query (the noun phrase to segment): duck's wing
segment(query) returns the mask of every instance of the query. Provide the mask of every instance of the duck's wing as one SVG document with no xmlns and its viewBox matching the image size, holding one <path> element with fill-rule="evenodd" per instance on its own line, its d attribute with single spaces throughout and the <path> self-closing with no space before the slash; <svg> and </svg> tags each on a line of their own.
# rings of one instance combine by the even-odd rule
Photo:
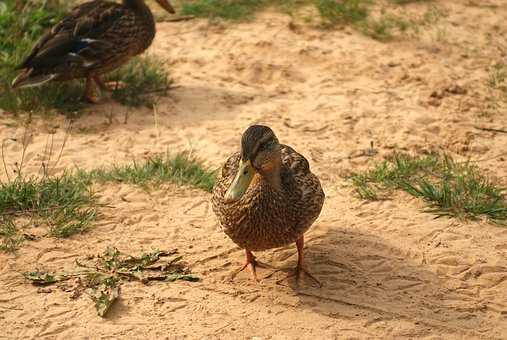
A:
<svg viewBox="0 0 507 340">
<path fill-rule="evenodd" d="M 289 146 L 285 145 L 281 145 L 282 168 L 281 175 L 282 182 L 289 199 L 294 207 L 293 211 L 297 211 L 297 229 L 301 233 L 307 230 L 319 215 L 322 208 L 325 196 L 318 178 L 311 172 L 308 160 L 302 155 Z"/>
<path fill-rule="evenodd" d="M 73 69 L 83 70 L 90 69 L 102 62 L 112 54 L 118 47 L 111 38 L 110 31 L 121 21 L 123 27 L 129 27 L 129 22 L 135 21 L 135 15 L 130 11 L 121 5 L 101 0 L 95 0 L 76 7 L 50 30 L 45 33 L 34 46 L 31 52 L 20 64 L 17 68 L 25 71 L 13 83 L 13 87 L 30 86 L 30 79 L 46 75 L 57 75 Z M 125 32 L 127 36 L 129 32 Z"/>
<path fill-rule="evenodd" d="M 290 146 L 281 144 L 281 157 L 282 163 L 284 168 L 289 168 L 294 175 L 303 176 L 310 173 L 310 168 L 308 160 L 302 155 L 296 151 Z"/>
</svg>

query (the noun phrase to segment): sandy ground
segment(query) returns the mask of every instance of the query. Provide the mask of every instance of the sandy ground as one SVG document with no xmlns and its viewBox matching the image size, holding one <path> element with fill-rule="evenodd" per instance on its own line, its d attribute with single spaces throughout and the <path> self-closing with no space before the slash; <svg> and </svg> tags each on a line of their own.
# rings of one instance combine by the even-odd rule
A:
<svg viewBox="0 0 507 340">
<path fill-rule="evenodd" d="M 401 193 L 386 201 L 366 203 L 356 198 L 342 173 L 363 168 L 397 150 L 419 153 L 440 149 L 459 157 L 470 157 L 503 184 L 507 184 L 506 156 L 507 134 L 483 131 L 475 127 L 507 128 L 505 110 L 488 115 L 480 114 L 488 98 L 486 83 L 488 65 L 505 59 L 507 6 L 500 0 L 478 6 L 472 1 L 437 2 L 450 14 L 415 37 L 383 44 L 350 30 L 324 31 L 292 23 L 288 16 L 268 12 L 249 23 L 211 26 L 200 20 L 160 24 L 156 41 L 150 51 L 164 59 L 178 87 L 158 102 L 156 114 L 147 109 L 129 110 L 107 103 L 89 108 L 75 123 L 55 171 L 76 166 L 90 168 L 138 159 L 157 152 L 190 150 L 216 168 L 239 146 L 240 133 L 254 121 L 272 126 L 282 143 L 289 144 L 308 157 L 314 172 L 320 177 L 327 197 L 321 216 L 307 235 L 307 264 L 325 285 L 320 289 L 307 282 L 298 288 L 292 281 L 276 285 L 296 264 L 295 246 L 257 254 L 261 260 L 283 269 L 255 285 L 244 272 L 231 282 L 228 275 L 243 261 L 243 254 L 219 229 L 209 203 L 210 195 L 201 191 L 168 185 L 150 193 L 130 185 L 110 185 L 97 188 L 101 201 L 115 208 L 102 210 L 103 216 L 90 232 L 64 240 L 45 238 L 27 243 L 15 254 L 0 254 L 0 338 L 131 338 L 308 339 L 312 338 L 365 339 L 419 338 L 432 339 L 505 339 L 507 335 L 507 229 L 480 222 L 463 222 L 452 219 L 437 219 L 422 211 L 424 204 Z M 125 284 L 122 297 L 105 320 L 98 317 L 87 295 L 73 301 L 66 292 L 39 293 L 19 273 L 36 268 L 72 269 L 74 258 L 102 252 L 108 244 L 135 255 L 143 250 L 178 248 L 202 282 L 197 283 Z M 62 116 L 49 120 L 36 118 L 31 126 L 26 173 L 37 173 L 51 135 L 55 150 L 59 150 L 68 124 Z M 21 137 L 24 130 L 5 112 L 0 119 L 1 137 Z M 21 143 L 7 142 L 5 149 L 8 166 L 20 160 Z M 371 141 L 379 153 L 374 157 L 363 156 Z M 263 269 L 262 278 L 272 273 Z M 424 7 L 410 6 L 416 12 Z"/>
</svg>

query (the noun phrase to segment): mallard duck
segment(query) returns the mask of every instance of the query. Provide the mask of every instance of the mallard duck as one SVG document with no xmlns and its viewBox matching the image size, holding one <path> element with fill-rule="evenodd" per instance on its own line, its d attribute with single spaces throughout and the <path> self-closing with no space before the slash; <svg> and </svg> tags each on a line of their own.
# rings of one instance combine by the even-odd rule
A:
<svg viewBox="0 0 507 340">
<path fill-rule="evenodd" d="M 298 254 L 298 262 L 295 274 L 299 282 L 302 272 L 320 284 L 316 278 L 305 269 L 303 252 L 304 244 L 304 235 L 320 214 L 325 196 L 318 178 L 311 172 L 307 159 L 289 146 L 281 144 L 270 127 L 259 125 L 252 125 L 244 132 L 241 139 L 241 150 L 230 156 L 222 168 L 213 191 L 212 206 L 222 228 L 232 241 L 245 250 L 246 262 L 234 275 L 249 266 L 253 279 L 257 281 L 256 268 L 259 264 L 252 252 L 276 248 L 296 243 Z"/>
<path fill-rule="evenodd" d="M 155 23 L 152 13 L 143 0 L 123 0 L 122 4 L 101 0 L 95 0 L 77 6 L 59 22 L 43 35 L 35 45 L 31 52 L 17 68 L 22 70 L 12 83 L 12 88 L 30 87 L 42 85 L 52 80 L 63 81 L 79 78 L 86 78 L 84 98 L 95 104 L 98 100 L 95 95 L 95 83 L 103 90 L 107 90 L 108 86 L 101 81 L 100 75 L 118 68 L 134 56 L 144 52 L 151 44 L 155 35 Z M 174 13 L 174 9 L 167 0 L 156 0 L 167 12 Z"/>
</svg>

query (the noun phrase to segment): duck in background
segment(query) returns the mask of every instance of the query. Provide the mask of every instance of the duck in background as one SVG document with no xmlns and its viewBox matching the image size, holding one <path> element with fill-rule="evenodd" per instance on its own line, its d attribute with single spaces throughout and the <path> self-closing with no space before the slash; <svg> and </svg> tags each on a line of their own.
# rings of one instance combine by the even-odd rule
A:
<svg viewBox="0 0 507 340">
<path fill-rule="evenodd" d="M 86 78 L 86 83 L 83 98 L 92 103 L 96 103 L 100 100 L 95 95 L 95 83 L 104 91 L 110 88 L 99 78 L 103 74 L 109 72 L 121 66 L 133 57 L 142 53 L 150 46 L 155 36 L 156 29 L 153 14 L 143 0 L 123 0 L 121 4 L 102 0 L 95 0 L 77 6 L 39 39 L 28 56 L 16 67 L 22 71 L 12 82 L 12 88 L 18 88 L 39 86 L 53 80 L 58 81 L 64 81 L 80 78 Z M 156 0 L 168 13 L 175 13 L 174 9 L 167 0 Z"/>
</svg>

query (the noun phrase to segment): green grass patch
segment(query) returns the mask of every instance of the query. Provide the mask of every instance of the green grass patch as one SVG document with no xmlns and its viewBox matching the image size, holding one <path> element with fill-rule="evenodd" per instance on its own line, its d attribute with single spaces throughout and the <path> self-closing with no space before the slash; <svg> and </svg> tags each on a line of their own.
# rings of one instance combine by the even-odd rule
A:
<svg viewBox="0 0 507 340">
<path fill-rule="evenodd" d="M 375 20 L 369 20 L 367 24 L 363 26 L 363 32 L 367 35 L 377 40 L 386 41 L 393 38 L 393 37 L 397 32 L 401 33 L 405 33 L 409 28 L 415 27 L 413 22 L 407 20 L 399 16 L 392 14 L 383 14 L 379 19 Z"/>
<path fill-rule="evenodd" d="M 251 18 L 257 11 L 262 10 L 268 7 L 273 7 L 281 9 L 285 12 L 292 13 L 297 9 L 304 6 L 312 5 L 318 10 L 323 22 L 327 26 L 342 24 L 355 23 L 366 19 L 368 15 L 367 8 L 372 2 L 371 0 L 343 0 L 339 1 L 335 0 L 195 0 L 182 3 L 181 15 L 191 15 L 213 19 L 218 18 L 228 20 L 242 20 Z"/>
<path fill-rule="evenodd" d="M 358 27 L 364 34 L 380 41 L 388 41 L 396 37 L 404 36 L 408 35 L 415 36 L 420 32 L 420 28 L 430 28 L 436 25 L 441 19 L 447 15 L 445 11 L 434 5 L 429 5 L 422 16 L 411 15 L 407 15 L 405 11 L 397 11 L 389 7 L 383 7 L 380 12 L 380 16 L 374 18 L 370 18 Z M 437 37 L 439 41 L 445 40 L 445 33 L 440 28 L 437 32 Z M 400 3 L 401 6 L 409 2 Z M 418 2 L 430 2 L 422 0 Z"/>
<path fill-rule="evenodd" d="M 6 216 L 0 216 L 0 234 L 1 240 L 0 247 L 0 251 L 5 252 L 14 252 L 19 246 L 23 241 L 23 237 L 18 234 L 18 230 L 16 226 L 12 220 Z"/>
<path fill-rule="evenodd" d="M 81 100 L 84 90 L 84 80 L 78 80 L 63 82 L 52 82 L 36 88 L 12 89 L 10 84 L 19 72 L 15 68 L 29 53 L 34 44 L 44 32 L 58 22 L 71 7 L 72 1 L 55 0 L 51 1 L 26 1 L 6 0 L 0 4 L 0 109 L 13 113 L 27 112 L 34 113 L 50 113 L 55 111 L 67 114 L 76 113 L 87 105 Z M 120 81 L 127 86 L 113 92 L 113 98 L 124 105 L 130 106 L 151 105 L 156 94 L 164 93 L 169 87 L 168 76 L 164 69 L 159 66 L 161 62 L 153 58 L 141 58 L 137 57 L 107 78 Z"/>
<path fill-rule="evenodd" d="M 116 166 L 111 169 L 97 169 L 90 171 L 78 171 L 77 175 L 86 182 L 94 181 L 101 182 L 117 182 L 137 185 L 145 187 L 148 185 L 159 185 L 168 182 L 175 183 L 179 185 L 188 185 L 211 193 L 215 180 L 215 172 L 210 170 L 205 167 L 198 161 L 184 154 L 178 154 L 174 156 L 154 156 L 142 162 L 135 162 L 119 166 Z"/>
<path fill-rule="evenodd" d="M 94 183 L 103 183 L 107 182 L 132 184 L 144 187 L 161 185 L 168 182 L 191 186 L 211 193 L 215 180 L 215 171 L 211 171 L 196 160 L 185 154 L 178 154 L 174 156 L 155 156 L 142 162 L 135 162 L 107 169 L 97 169 L 89 171 L 79 170 L 73 174 L 67 173 L 57 177 L 44 176 L 43 178 L 24 178 L 20 176 L 6 183 L 0 183 L 0 235 L 2 242 L 0 246 L 1 251 L 15 251 L 23 240 L 22 232 L 23 228 L 18 221 L 29 221 L 28 225 L 42 227 L 46 227 L 50 236 L 64 238 L 88 230 L 97 217 L 99 205 L 91 188 Z"/>
<path fill-rule="evenodd" d="M 486 84 L 488 93 L 478 115 L 488 117 L 498 114 L 504 110 L 507 106 L 507 68 L 504 62 L 498 62 L 488 68 L 488 75 L 486 80 Z"/>
<path fill-rule="evenodd" d="M 268 2 L 264 0 L 197 0 L 199 1 L 183 2 L 181 11 L 182 15 L 193 15 L 198 17 L 215 18 L 220 18 L 228 20 L 240 20 L 251 17 L 257 10 L 264 7 Z"/>
<path fill-rule="evenodd" d="M 429 26 L 434 23 L 443 15 L 437 7 L 430 6 L 422 18 L 412 18 L 395 11 L 396 7 L 413 3 L 426 3 L 432 0 L 393 0 L 389 1 L 395 6 L 383 6 L 379 17 L 371 14 L 377 10 L 376 2 L 372 0 L 259 0 L 255 1 L 249 0 L 195 0 L 183 2 L 181 14 L 216 19 L 233 20 L 237 21 L 252 18 L 256 12 L 271 6 L 296 18 L 299 8 L 315 8 L 315 14 L 305 11 L 304 21 L 313 22 L 313 16 L 317 16 L 322 27 L 329 29 L 338 26 L 348 25 L 365 34 L 377 40 L 386 41 L 397 35 L 413 32 L 418 33 L 418 26 Z"/>
<path fill-rule="evenodd" d="M 0 183 L 0 212 L 3 216 L 0 225 L 1 232 L 5 243 L 17 244 L 8 239 L 18 239 L 17 233 L 19 229 L 15 221 L 21 219 L 30 220 L 30 224 L 47 227 L 50 235 L 57 237 L 64 238 L 87 230 L 91 223 L 96 218 L 97 210 L 94 200 L 94 196 L 87 185 L 70 175 L 66 174 L 59 177 L 45 177 L 41 179 L 33 178 L 23 178 L 19 177 L 7 183 Z"/>
<path fill-rule="evenodd" d="M 333 26 L 339 24 L 352 24 L 356 25 L 365 21 L 368 16 L 368 7 L 371 3 L 371 0 L 345 0 L 341 1 L 331 0 L 318 0 L 316 3 L 317 8 L 325 26 Z"/>
<path fill-rule="evenodd" d="M 404 5 L 416 3 L 425 3 L 433 1 L 434 0 L 389 0 L 391 3 L 399 5 Z"/>
<path fill-rule="evenodd" d="M 414 157 L 404 154 L 399 154 L 383 162 L 366 171 L 352 174 L 349 178 L 352 182 L 357 193 L 362 199 L 371 200 L 378 200 L 388 195 L 393 190 L 401 190 L 413 196 L 424 200 L 430 207 L 426 210 L 439 216 L 447 216 L 465 219 L 477 219 L 483 217 L 494 223 L 505 224 L 507 217 L 507 202 L 504 189 L 498 186 L 491 180 L 480 172 L 479 168 L 471 162 L 456 162 L 448 156 L 431 155 L 424 157 Z"/>
</svg>

